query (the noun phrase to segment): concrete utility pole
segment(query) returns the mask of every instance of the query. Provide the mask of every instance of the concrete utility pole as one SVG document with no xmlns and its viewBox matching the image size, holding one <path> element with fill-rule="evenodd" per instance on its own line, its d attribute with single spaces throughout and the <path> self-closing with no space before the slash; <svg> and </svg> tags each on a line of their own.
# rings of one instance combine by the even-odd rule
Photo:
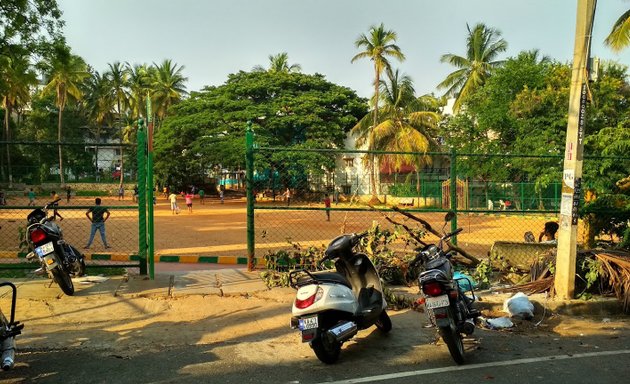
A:
<svg viewBox="0 0 630 384">
<path fill-rule="evenodd" d="M 571 82 L 563 176 L 561 204 L 559 222 L 558 245 L 555 279 L 555 287 L 558 298 L 564 300 L 574 298 L 577 244 L 578 208 L 581 194 L 584 138 L 585 112 L 588 90 L 588 72 L 587 68 L 590 52 L 590 46 L 596 0 L 578 0 L 574 53 Z"/>
</svg>

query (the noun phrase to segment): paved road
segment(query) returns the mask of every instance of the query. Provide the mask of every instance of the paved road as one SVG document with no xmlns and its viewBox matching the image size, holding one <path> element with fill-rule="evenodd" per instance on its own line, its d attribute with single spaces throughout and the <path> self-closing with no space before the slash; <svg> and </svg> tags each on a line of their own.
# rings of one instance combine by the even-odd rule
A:
<svg viewBox="0 0 630 384">
<path fill-rule="evenodd" d="M 436 341 L 435 330 L 424 327 L 424 314 L 408 310 L 390 312 L 395 329 L 385 336 L 375 329 L 361 331 L 356 338 L 344 345 L 339 363 L 331 366 L 320 363 L 307 345 L 300 343 L 298 334 L 288 328 L 293 290 L 285 289 L 254 293 L 239 292 L 239 287 L 259 291 L 259 284 L 241 270 L 218 270 L 205 273 L 201 271 L 179 274 L 154 281 L 109 281 L 80 289 L 75 297 L 60 296 L 57 287 L 45 289 L 41 282 L 21 286 L 21 302 L 29 304 L 20 309 L 28 328 L 18 341 L 18 362 L 14 370 L 0 373 L 1 383 L 276 383 L 297 384 L 336 383 L 525 383 L 622 383 L 630 372 L 630 333 L 627 316 L 581 317 L 536 313 L 535 322 L 518 321 L 516 329 L 508 332 L 479 329 L 467 344 L 467 364 L 459 367 L 454 364 L 444 344 Z M 211 284 L 220 281 L 222 294 L 232 290 L 231 294 L 220 296 Z"/>
</svg>

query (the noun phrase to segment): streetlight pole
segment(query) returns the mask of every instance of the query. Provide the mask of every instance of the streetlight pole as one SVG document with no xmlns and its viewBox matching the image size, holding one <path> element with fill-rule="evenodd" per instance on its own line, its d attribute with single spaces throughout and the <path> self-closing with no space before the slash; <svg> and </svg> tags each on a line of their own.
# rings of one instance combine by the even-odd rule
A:
<svg viewBox="0 0 630 384">
<path fill-rule="evenodd" d="M 563 300 L 572 299 L 574 295 L 576 266 L 578 209 L 581 194 L 585 119 L 585 113 L 588 90 L 588 76 L 587 65 L 590 54 L 590 46 L 596 0 L 578 0 L 574 53 L 569 103 L 568 119 L 562 185 L 561 207 L 559 221 L 558 244 L 555 279 L 555 288 L 558 298 Z"/>
</svg>

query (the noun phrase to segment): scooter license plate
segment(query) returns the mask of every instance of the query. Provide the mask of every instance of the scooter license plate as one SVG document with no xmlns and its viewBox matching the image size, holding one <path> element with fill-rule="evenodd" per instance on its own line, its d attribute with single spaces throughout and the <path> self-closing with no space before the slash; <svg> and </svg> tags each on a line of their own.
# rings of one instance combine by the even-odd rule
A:
<svg viewBox="0 0 630 384">
<path fill-rule="evenodd" d="M 54 246 L 52 242 L 51 242 L 44 244 L 34 249 L 35 252 L 40 258 L 44 256 L 53 252 L 54 252 Z"/>
<path fill-rule="evenodd" d="M 445 307 L 449 306 L 449 300 L 448 296 L 446 294 L 435 297 L 427 297 L 425 300 L 425 308 L 428 309 L 432 309 Z"/>
<path fill-rule="evenodd" d="M 299 330 L 303 331 L 311 329 L 315 329 L 318 328 L 318 317 L 316 314 L 315 316 L 303 318 L 299 319 L 298 324 L 298 326 Z"/>
</svg>

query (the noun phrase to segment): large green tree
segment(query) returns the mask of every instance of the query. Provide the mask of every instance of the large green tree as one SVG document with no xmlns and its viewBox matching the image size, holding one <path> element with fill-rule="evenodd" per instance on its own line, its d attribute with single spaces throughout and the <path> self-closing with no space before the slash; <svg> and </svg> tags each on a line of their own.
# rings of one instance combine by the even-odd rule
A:
<svg viewBox="0 0 630 384">
<path fill-rule="evenodd" d="M 468 34 L 466 44 L 467 48 L 465 56 L 448 53 L 441 57 L 441 62 L 449 64 L 459 69 L 449 74 L 438 86 L 438 89 L 446 89 L 445 95 L 457 97 L 453 109 L 456 113 L 468 97 L 483 86 L 494 68 L 501 65 L 502 61 L 497 60 L 498 56 L 507 49 L 507 42 L 501 38 L 501 34 L 498 30 L 488 27 L 482 23 L 478 23 L 472 29 L 467 25 Z"/>
<path fill-rule="evenodd" d="M 257 144 L 262 147 L 325 148 L 343 148 L 345 135 L 366 112 L 365 100 L 360 98 L 350 89 L 330 83 L 321 75 L 309 75 L 297 73 L 252 71 L 231 74 L 226 83 L 217 87 L 208 87 L 200 92 L 193 92 L 189 98 L 174 106 L 155 137 L 156 173 L 159 179 L 174 186 L 183 183 L 190 183 L 192 178 L 218 166 L 232 170 L 244 169 L 245 149 L 244 135 L 247 120 L 253 121 Z M 329 157 L 318 157 L 297 151 L 290 153 L 278 151 L 256 161 L 261 170 L 273 168 L 288 172 L 289 168 L 321 169 L 322 164 L 328 167 L 332 166 Z"/>
<path fill-rule="evenodd" d="M 155 70 L 153 71 L 150 85 L 151 97 L 155 105 L 153 111 L 156 115 L 160 124 L 166 116 L 170 107 L 180 101 L 187 93 L 185 85 L 187 79 L 183 74 L 184 66 L 179 66 L 167 58 L 159 65 L 153 64 Z"/>
<path fill-rule="evenodd" d="M 382 23 L 380 25 L 370 27 L 368 34 L 361 34 L 355 42 L 355 47 L 362 50 L 351 59 L 351 63 L 364 58 L 370 59 L 373 63 L 374 69 L 374 90 L 375 90 L 372 121 L 375 128 L 378 124 L 379 104 L 380 99 L 379 92 L 381 85 L 381 75 L 384 70 L 391 70 L 390 57 L 403 61 L 405 57 L 400 48 L 395 43 L 397 39 L 397 35 L 394 31 L 386 29 Z M 371 202 L 378 203 L 375 172 L 378 166 L 378 161 L 376 157 L 372 155 L 369 160 L 370 164 L 370 179 L 373 198 Z"/>
<path fill-rule="evenodd" d="M 36 73 L 30 64 L 28 56 L 20 55 L 11 57 L 6 57 L 6 65 L 1 73 L 4 87 L 1 97 L 2 106 L 4 109 L 4 139 L 8 142 L 12 140 L 11 129 L 11 118 L 13 109 L 25 105 L 30 99 L 31 89 L 37 82 Z M 7 142 L 6 149 L 6 154 L 9 188 L 11 188 L 13 181 L 10 146 Z"/>
<path fill-rule="evenodd" d="M 284 52 L 274 55 L 269 55 L 269 68 L 267 69 L 261 66 L 254 67 L 253 71 L 264 71 L 266 70 L 270 72 L 300 72 L 302 68 L 300 64 L 289 64 L 288 55 L 286 52 Z"/>
<path fill-rule="evenodd" d="M 57 140 L 60 144 L 62 137 L 62 130 L 63 112 L 70 97 L 78 101 L 83 95 L 80 88 L 81 84 L 89 75 L 86 64 L 82 58 L 72 54 L 69 47 L 62 43 L 57 43 L 53 51 L 44 64 L 45 70 L 48 80 L 47 84 L 42 91 L 45 93 L 54 93 L 56 96 L 56 104 L 58 111 L 58 119 Z M 63 156 L 61 144 L 58 145 L 59 165 L 60 183 L 64 185 Z"/>
</svg>

